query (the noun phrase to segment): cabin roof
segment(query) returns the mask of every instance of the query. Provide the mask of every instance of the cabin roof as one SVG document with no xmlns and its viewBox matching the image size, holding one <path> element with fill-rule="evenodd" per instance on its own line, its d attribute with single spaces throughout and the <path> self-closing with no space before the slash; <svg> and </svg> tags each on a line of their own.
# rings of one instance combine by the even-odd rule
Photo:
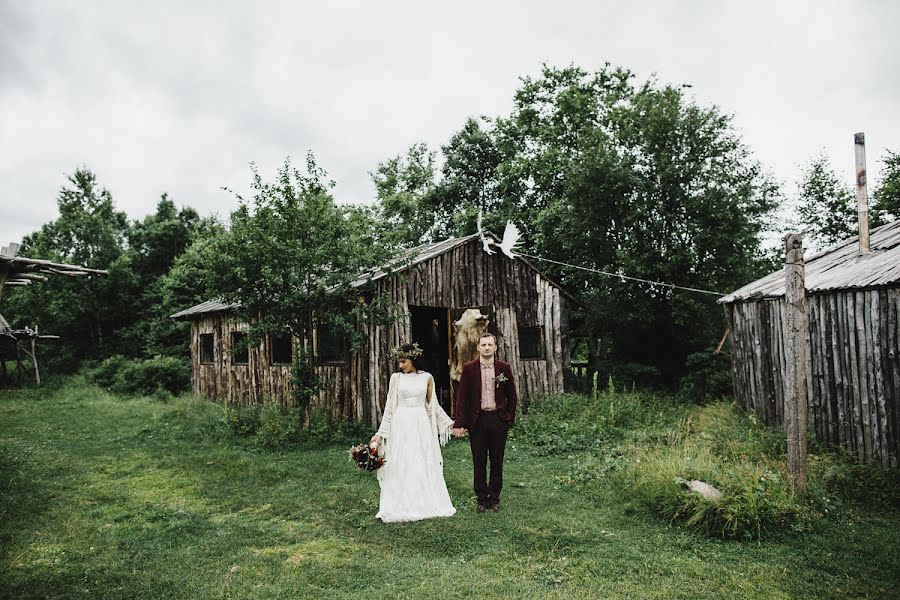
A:
<svg viewBox="0 0 900 600">
<path fill-rule="evenodd" d="M 442 241 L 424 244 L 406 250 L 389 263 L 387 270 L 381 269 L 360 273 L 351 284 L 354 287 L 360 287 L 370 281 L 376 281 L 392 273 L 401 272 L 413 266 L 433 258 L 443 253 L 468 243 L 479 237 L 477 233 L 471 235 L 447 239 Z M 239 307 L 238 305 L 228 304 L 215 300 L 210 300 L 171 315 L 171 319 L 186 319 L 203 314 L 229 311 Z M 581 302 L 555 282 L 551 280 L 538 269 L 523 257 L 518 257 L 527 265 L 547 279 L 569 299 L 579 304 Z M 499 243 L 500 239 L 489 231 L 485 233 L 495 241 Z"/>
<path fill-rule="evenodd" d="M 237 305 L 224 303 L 217 300 L 209 300 L 186 309 L 170 315 L 170 318 L 177 320 L 185 319 L 203 314 L 227 311 L 237 308 Z"/>
<path fill-rule="evenodd" d="M 870 234 L 870 253 L 858 254 L 858 236 L 846 239 L 805 259 L 805 281 L 807 293 L 823 293 L 836 290 L 894 286 L 900 284 L 900 220 L 873 229 Z M 737 301 L 771 299 L 783 297 L 785 288 L 784 272 L 782 268 L 739 289 L 719 299 L 718 303 L 729 303 Z"/>
</svg>

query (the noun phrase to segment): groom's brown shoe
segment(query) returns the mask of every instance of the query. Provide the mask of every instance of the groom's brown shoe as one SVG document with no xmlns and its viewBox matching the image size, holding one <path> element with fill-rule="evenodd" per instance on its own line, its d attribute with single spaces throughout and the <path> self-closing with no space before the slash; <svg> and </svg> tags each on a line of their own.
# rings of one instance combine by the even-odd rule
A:
<svg viewBox="0 0 900 600">
<path fill-rule="evenodd" d="M 476 508 L 476 512 L 479 513 L 483 513 L 487 510 L 487 506 L 485 504 L 479 503 L 478 503 Z"/>
<path fill-rule="evenodd" d="M 493 502 L 490 507 L 493 512 L 500 512 L 500 507 L 499 502 Z"/>
</svg>

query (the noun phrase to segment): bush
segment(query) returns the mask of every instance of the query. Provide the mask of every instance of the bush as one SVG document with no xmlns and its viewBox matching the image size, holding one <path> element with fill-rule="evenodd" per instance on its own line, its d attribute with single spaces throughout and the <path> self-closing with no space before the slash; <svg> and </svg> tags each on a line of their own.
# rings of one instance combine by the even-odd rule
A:
<svg viewBox="0 0 900 600">
<path fill-rule="evenodd" d="M 678 393 L 681 398 L 689 401 L 702 403 L 731 396 L 733 391 L 730 360 L 723 354 L 716 354 L 711 350 L 704 352 L 692 353 L 687 357 L 686 366 L 689 373 L 680 381 Z"/>
<path fill-rule="evenodd" d="M 182 359 L 171 357 L 157 357 L 145 360 L 137 359 L 130 360 L 118 355 L 105 359 L 96 367 L 90 370 L 88 374 L 90 380 L 114 393 L 129 396 L 148 395 L 163 399 L 172 394 L 182 393 L 190 388 L 191 369 L 189 363 Z"/>
<path fill-rule="evenodd" d="M 104 388 L 109 389 L 115 384 L 117 374 L 131 361 L 121 355 L 112 355 L 95 366 L 87 366 L 86 372 L 89 380 L 94 383 Z"/>
<path fill-rule="evenodd" d="M 236 436 L 241 437 L 247 437 L 254 436 L 258 430 L 261 424 L 260 415 L 262 406 L 257 404 L 246 406 L 237 406 L 227 405 L 225 408 L 223 418 L 230 431 Z"/>
<path fill-rule="evenodd" d="M 304 441 L 305 433 L 303 425 L 303 411 L 299 408 L 284 408 L 272 402 L 268 402 L 261 408 L 259 426 L 255 434 L 255 442 L 260 446 L 267 449 L 285 449 L 296 445 Z"/>
</svg>

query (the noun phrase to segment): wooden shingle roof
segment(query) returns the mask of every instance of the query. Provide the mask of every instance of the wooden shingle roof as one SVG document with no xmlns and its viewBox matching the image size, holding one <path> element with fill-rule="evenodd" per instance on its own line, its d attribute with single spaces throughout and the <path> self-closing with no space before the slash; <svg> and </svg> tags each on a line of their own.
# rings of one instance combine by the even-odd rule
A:
<svg viewBox="0 0 900 600">
<path fill-rule="evenodd" d="M 814 294 L 837 290 L 900 286 L 900 219 L 872 230 L 870 236 L 871 253 L 859 254 L 857 236 L 842 241 L 805 259 L 805 280 L 807 293 Z M 783 268 L 753 282 L 719 299 L 719 304 L 748 300 L 774 299 L 784 295 L 785 282 Z"/>
</svg>

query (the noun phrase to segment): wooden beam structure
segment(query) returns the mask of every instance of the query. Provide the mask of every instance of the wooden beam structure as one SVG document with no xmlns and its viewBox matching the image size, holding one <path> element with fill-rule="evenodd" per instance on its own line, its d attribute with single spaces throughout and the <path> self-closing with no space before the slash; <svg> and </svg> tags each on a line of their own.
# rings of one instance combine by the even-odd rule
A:
<svg viewBox="0 0 900 600">
<path fill-rule="evenodd" d="M 83 266 L 17 256 L 20 245 L 16 242 L 0 247 L 0 299 L 5 286 L 21 287 L 49 281 L 49 275 L 59 275 L 73 277 L 108 275 L 106 270 L 88 268 Z M 37 339 L 59 339 L 59 336 L 38 335 L 37 327 L 14 330 L 4 318 L 0 315 L 0 383 L 5 383 L 8 379 L 21 381 L 26 370 L 23 361 L 23 354 L 31 359 L 32 366 L 37 384 L 41 382 L 37 356 Z M 17 361 L 12 377 L 7 374 L 5 349 L 11 350 L 11 356 Z"/>
</svg>

